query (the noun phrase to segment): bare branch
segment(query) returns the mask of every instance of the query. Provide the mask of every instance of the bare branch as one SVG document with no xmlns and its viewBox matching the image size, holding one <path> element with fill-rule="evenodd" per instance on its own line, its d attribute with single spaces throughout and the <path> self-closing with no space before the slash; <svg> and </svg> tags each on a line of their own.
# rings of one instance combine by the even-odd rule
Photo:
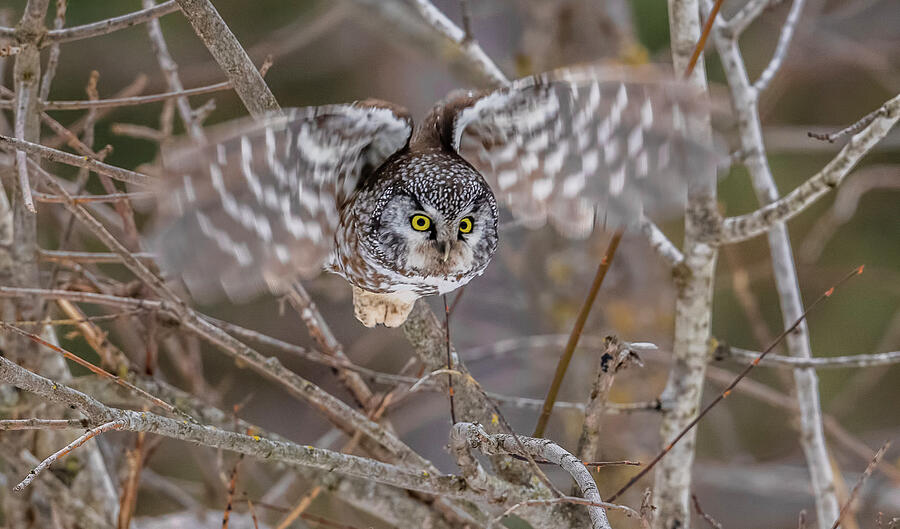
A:
<svg viewBox="0 0 900 529">
<path fill-rule="evenodd" d="M 154 19 L 147 24 L 147 30 L 153 50 L 170 91 L 178 93 L 184 92 L 184 88 L 178 73 L 178 66 L 169 53 L 168 46 L 162 32 L 161 25 L 158 20 Z M 188 135 L 194 140 L 198 141 L 204 138 L 204 133 L 194 115 L 189 102 L 186 96 L 182 95 L 175 98 L 175 104 Z M 146 8 L 152 7 L 156 0 L 142 0 L 142 5 Z"/>
<path fill-rule="evenodd" d="M 31 132 L 26 132 L 26 128 L 32 128 L 27 125 L 28 120 L 36 116 L 34 110 L 37 106 L 37 81 L 30 75 L 17 76 L 15 94 L 15 120 L 14 131 L 17 140 L 26 141 L 27 136 L 34 136 Z M 27 211 L 31 213 L 36 212 L 31 193 L 31 186 L 28 175 L 26 150 L 16 150 L 15 157 L 18 180 L 18 189 L 21 194 L 22 203 Z M 24 57 L 17 57 L 16 65 L 22 62 L 28 62 Z"/>
<path fill-rule="evenodd" d="M 701 174 L 689 189 L 685 220 L 685 231 L 682 261 L 673 270 L 677 292 L 675 307 L 675 333 L 673 347 L 673 360 L 666 386 L 661 397 L 663 414 L 660 429 L 660 442 L 667 446 L 693 419 L 700 408 L 705 370 L 708 359 L 707 343 L 710 331 L 717 248 L 703 241 L 708 233 L 716 228 L 721 219 L 717 207 L 715 170 Z M 658 509 L 653 515 L 653 527 L 668 528 L 677 525 L 690 526 L 689 492 L 691 487 L 696 431 L 691 431 L 657 469 L 654 482 L 654 499 Z M 675 72 L 686 72 L 695 48 L 702 37 L 699 0 L 671 0 L 668 5 L 672 55 Z M 686 81 L 700 93 L 708 93 L 704 60 L 700 56 Z M 709 118 L 704 118 L 686 124 L 686 130 L 695 138 L 709 140 L 712 134 Z"/>
<path fill-rule="evenodd" d="M 9 149 L 18 149 L 27 153 L 36 155 L 51 161 L 62 163 L 77 167 L 82 167 L 117 180 L 137 185 L 149 186 L 153 177 L 107 164 L 86 156 L 78 156 L 27 141 L 0 135 L 0 145 L 4 146 Z"/>
<path fill-rule="evenodd" d="M 723 529 L 722 525 L 717 521 L 710 515 L 704 512 L 701 507 L 698 499 L 696 495 L 692 494 L 692 499 L 695 510 L 708 524 L 708 525 L 714 529 Z"/>
<path fill-rule="evenodd" d="M 43 429 L 70 429 L 87 428 L 89 424 L 89 420 L 83 419 L 44 419 L 33 418 L 29 419 L 16 419 L 0 420 L 0 431 L 24 430 Z"/>
<path fill-rule="evenodd" d="M 49 30 L 40 43 L 45 46 L 54 43 L 69 42 L 104 35 L 155 19 L 178 10 L 178 3 L 174 0 L 169 0 L 150 8 L 141 10 L 124 15 L 79 26 L 62 29 Z"/>
<path fill-rule="evenodd" d="M 759 202 L 764 205 L 777 200 L 779 195 L 766 155 L 756 94 L 750 83 L 745 65 L 736 41 L 723 29 L 724 24 L 719 23 L 714 32 L 714 38 L 729 86 L 741 148 L 747 155 L 744 160 Z M 800 439 L 810 472 L 820 529 L 826 529 L 827 520 L 836 519 L 838 512 L 838 503 L 833 484 L 834 477 L 825 439 L 816 371 L 809 369 L 798 369 L 793 372 L 796 388 L 796 395 L 800 410 Z M 803 304 L 789 236 L 784 222 L 768 222 L 752 217 L 760 226 L 769 228 L 768 240 L 771 251 L 772 264 L 784 326 L 788 327 L 803 314 Z M 808 327 L 804 321 L 785 339 L 791 355 L 803 358 L 811 358 Z M 845 174 L 851 163 L 828 166 L 836 174 Z M 823 193 L 823 188 L 817 186 L 808 197 Z M 797 197 L 800 205 L 806 202 L 803 195 Z M 848 152 L 854 152 L 852 145 L 847 145 Z"/>
<path fill-rule="evenodd" d="M 900 118 L 900 94 L 885 103 L 879 110 L 880 114 L 863 130 L 854 136 L 838 155 L 821 170 L 795 189 L 783 197 L 762 207 L 754 212 L 724 220 L 720 242 L 725 243 L 740 242 L 764 233 L 777 224 L 785 222 L 803 211 L 822 196 L 840 184 L 862 157 L 887 134 Z"/>
<path fill-rule="evenodd" d="M 21 491 L 26 487 L 44 470 L 52 464 L 79 447 L 97 435 L 116 429 L 122 429 L 126 424 L 125 420 L 121 419 L 115 421 L 109 422 L 95 428 L 91 429 L 62 449 L 53 454 L 44 460 L 36 467 L 18 484 L 14 488 L 15 491 Z"/>
<path fill-rule="evenodd" d="M 427 23 L 431 26 L 452 45 L 460 50 L 473 64 L 478 66 L 484 76 L 492 80 L 493 84 L 500 85 L 508 83 L 508 79 L 486 54 L 474 39 L 467 38 L 466 32 L 457 26 L 428 0 L 414 0 L 413 4 Z"/>
<path fill-rule="evenodd" d="M 345 365 L 350 363 L 341 346 L 309 295 L 299 281 L 295 281 L 291 285 L 287 295 L 289 301 L 305 323 L 310 334 L 324 352 Z M 360 375 L 354 372 L 338 367 L 338 378 L 350 391 L 363 408 L 371 412 L 373 393 L 363 380 Z"/>
<path fill-rule="evenodd" d="M 51 101 L 44 102 L 42 106 L 44 111 L 57 110 L 80 110 L 94 108 L 113 108 L 146 104 L 175 98 L 206 94 L 227 90 L 231 88 L 231 83 L 228 81 L 200 87 L 142 96 L 89 100 Z M 6 108 L 11 107 L 12 102 L 0 100 L 0 108 Z"/>
<path fill-rule="evenodd" d="M 310 446 L 301 446 L 290 442 L 265 438 L 258 435 L 244 435 L 186 421 L 175 420 L 148 412 L 140 412 L 109 407 L 90 397 L 69 387 L 31 372 L 0 356 L 0 380 L 34 393 L 47 400 L 78 408 L 95 421 L 103 421 L 106 429 L 118 429 L 136 432 L 146 432 L 200 444 L 209 447 L 229 450 L 266 460 L 279 461 L 351 476 L 415 491 L 478 502 L 485 501 L 480 494 L 468 488 L 462 478 L 428 471 L 412 470 L 361 457 L 343 454 Z M 565 468 L 572 468 L 577 475 L 576 467 L 591 477 L 577 459 L 557 447 L 541 451 L 562 461 Z M 519 488 L 512 500 L 527 497 L 527 489 Z M 505 441 L 499 444 L 504 447 L 511 441 L 511 436 L 503 436 Z"/>
<path fill-rule="evenodd" d="M 72 195 L 71 199 L 76 203 L 107 202 L 114 202 L 126 199 L 149 199 L 155 196 L 152 192 L 133 192 L 129 193 L 113 193 L 102 195 Z M 39 202 L 50 203 L 65 203 L 66 199 L 62 197 L 34 191 L 33 195 Z"/>
<path fill-rule="evenodd" d="M 274 96 L 242 47 L 209 0 L 176 0 L 198 35 L 233 85 L 235 90 L 250 113 L 254 116 L 260 116 L 267 112 L 276 111 L 280 108 Z"/>
<path fill-rule="evenodd" d="M 46 68 L 42 79 L 39 91 L 39 98 L 42 103 L 48 98 L 52 82 L 55 76 L 58 64 L 60 52 L 59 42 L 51 44 Z M 56 7 L 56 14 L 54 18 L 54 29 L 59 30 L 65 26 L 65 18 L 67 10 L 67 0 L 57 0 Z"/>
<path fill-rule="evenodd" d="M 882 366 L 900 363 L 900 350 L 882 353 L 824 357 L 800 358 L 788 356 L 768 355 L 760 365 L 766 367 L 805 368 L 824 369 L 858 368 Z M 743 362 L 754 359 L 759 356 L 758 352 L 732 347 L 721 342 L 716 348 L 714 353 L 716 358 L 731 358 Z"/>
<path fill-rule="evenodd" d="M 806 0 L 794 0 L 790 10 L 780 32 L 779 39 L 771 60 L 754 84 L 753 89 L 757 96 L 766 89 L 771 81 L 777 73 L 787 56 L 791 41 Z"/>
<path fill-rule="evenodd" d="M 627 368 L 633 363 L 641 365 L 639 357 L 629 349 L 627 343 L 622 343 L 614 336 L 609 336 L 605 339 L 606 347 L 602 355 L 598 357 L 597 369 L 586 410 L 581 434 L 578 444 L 577 455 L 583 461 L 591 461 L 596 457 L 599 451 L 601 440 L 601 428 L 603 417 L 606 413 L 607 399 L 616 374 Z"/>
<path fill-rule="evenodd" d="M 684 262 L 684 255 L 668 238 L 659 228 L 656 224 L 643 215 L 639 223 L 639 228 L 641 232 L 646 238 L 651 247 L 667 264 L 673 268 Z"/>
<path fill-rule="evenodd" d="M 572 476 L 587 501 L 598 504 L 602 501 L 593 478 L 580 460 L 550 440 L 505 434 L 490 435 L 479 425 L 468 423 L 457 423 L 454 427 L 452 435 L 457 436 L 454 452 L 458 455 L 467 448 L 476 449 L 487 455 L 513 454 L 523 456 L 539 457 L 558 465 Z M 610 528 L 604 509 L 593 505 L 588 507 L 593 529 Z M 460 443 L 459 439 L 465 439 L 465 444 Z M 524 446 L 525 453 L 521 452 Z"/>
<path fill-rule="evenodd" d="M 761 15 L 764 10 L 774 3 L 781 0 L 748 0 L 741 8 L 727 23 L 723 24 L 723 32 L 731 37 L 736 38 L 740 36 L 752 22 Z"/>
<path fill-rule="evenodd" d="M 865 481 L 871 474 L 890 446 L 891 442 L 887 440 L 875 454 L 872 459 L 858 479 L 844 505 L 841 509 L 837 518 L 830 529 L 837 529 L 840 525 L 841 521 L 851 507 L 861 487 Z"/>
<path fill-rule="evenodd" d="M 811 132 L 807 133 L 808 137 L 832 143 L 838 139 L 849 134 L 855 134 L 867 126 L 878 117 L 889 115 L 888 111 L 883 106 L 871 112 L 850 125 L 836 132 L 824 134 Z"/>
</svg>

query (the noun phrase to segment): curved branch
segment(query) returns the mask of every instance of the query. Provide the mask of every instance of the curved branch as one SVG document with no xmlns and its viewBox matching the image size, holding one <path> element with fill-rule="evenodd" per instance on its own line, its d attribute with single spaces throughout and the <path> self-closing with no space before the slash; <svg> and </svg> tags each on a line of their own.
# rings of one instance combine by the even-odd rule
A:
<svg viewBox="0 0 900 529">
<path fill-rule="evenodd" d="M 547 439 L 501 434 L 490 435 L 479 425 L 468 423 L 457 423 L 452 431 L 454 452 L 459 460 L 461 455 L 464 463 L 463 469 L 476 470 L 472 477 L 484 478 L 484 470 L 478 473 L 477 468 L 472 466 L 473 459 L 466 450 L 474 448 L 487 455 L 498 455 L 509 454 L 542 458 L 559 466 L 572 476 L 586 500 L 592 504 L 588 506 L 592 529 L 610 529 L 605 510 L 597 506 L 603 501 L 591 474 L 579 459 L 552 441 Z M 477 483 L 484 485 L 485 481 L 478 479 Z"/>
</svg>

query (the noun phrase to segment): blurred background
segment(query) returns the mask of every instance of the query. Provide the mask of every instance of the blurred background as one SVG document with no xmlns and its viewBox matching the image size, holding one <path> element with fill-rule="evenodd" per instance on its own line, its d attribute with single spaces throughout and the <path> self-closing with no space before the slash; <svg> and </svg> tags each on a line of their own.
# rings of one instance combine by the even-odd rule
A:
<svg viewBox="0 0 900 529">
<path fill-rule="evenodd" d="M 275 60 L 265 79 L 283 107 L 306 106 L 376 97 L 403 104 L 418 118 L 451 89 L 486 85 L 454 64 L 454 57 L 405 34 L 360 1 L 217 1 L 215 6 L 258 65 L 270 54 Z M 784 67 L 760 101 L 766 144 L 780 192 L 789 191 L 820 169 L 842 146 L 809 139 L 806 131 L 831 132 L 854 122 L 900 91 L 900 8 L 895 0 L 809 0 Z M 822 357 L 898 350 L 900 339 L 900 130 L 894 130 L 841 186 L 789 224 L 804 300 L 811 301 L 851 269 L 865 263 L 865 273 L 813 313 L 809 320 L 813 354 Z M 503 226 L 500 252 L 486 273 L 467 287 L 452 317 L 452 340 L 485 390 L 511 396 L 543 399 L 559 355 L 610 235 L 598 232 L 586 241 L 571 242 L 548 229 L 532 232 L 508 222 Z M 700 424 L 694 488 L 705 509 L 727 528 L 794 527 L 800 509 L 814 510 L 793 413 L 789 409 L 792 380 L 788 371 L 760 368 L 747 382 L 756 392 L 739 391 Z M 603 60 L 633 63 L 670 61 L 665 3 L 653 0 L 484 0 L 470 2 L 474 37 L 510 78 L 576 63 Z M 645 368 L 632 368 L 617 378 L 610 399 L 618 403 L 654 401 L 666 382 L 672 337 L 674 292 L 668 273 L 640 235 L 627 233 L 586 327 L 586 338 L 563 385 L 562 401 L 585 402 L 604 335 L 658 344 L 659 352 L 644 355 Z M 833 463 L 850 488 L 874 451 L 886 440 L 900 438 L 900 366 L 818 371 Z M 329 425 L 314 412 L 220 354 L 198 347 L 190 360 L 160 355 L 157 375 L 208 400 L 226 411 L 239 404 L 239 416 L 303 444 L 338 447 L 341 437 L 324 438 Z M 734 346 L 761 351 L 782 329 L 766 240 L 761 237 L 725 249 L 718 262 L 712 334 Z M 91 70 L 98 70 L 100 97 L 110 97 L 142 75 L 149 76 L 144 93 L 167 92 L 144 26 L 64 45 L 50 100 L 83 99 Z M 365 329 L 353 318 L 349 284 L 324 274 L 306 285 L 352 361 L 376 370 L 398 373 L 412 354 L 399 330 Z M 449 420 L 445 395 L 420 393 L 399 402 L 388 414 L 403 440 L 449 473 L 455 468 L 445 450 Z M 210 459 L 187 445 L 166 440 L 147 465 L 211 508 L 222 508 L 222 484 L 203 467 Z M 155 160 L 156 143 L 113 133 L 114 123 L 158 126 L 162 103 L 114 109 L 98 121 L 96 146 L 114 146 L 106 162 L 131 169 Z M 206 313 L 300 345 L 314 346 L 300 318 L 269 295 L 243 305 L 220 304 L 200 307 Z M 651 410 L 607 417 L 602 459 L 650 460 L 658 449 L 658 416 Z M 183 17 L 176 13 L 160 19 L 184 85 L 189 88 L 220 82 L 225 78 Z M 900 445 L 885 456 L 893 473 L 875 472 L 863 494 L 858 527 L 873 527 L 875 513 L 900 514 Z M 752 78 L 769 60 L 790 3 L 777 1 L 740 40 Z M 745 171 L 737 167 L 720 175 L 720 209 L 729 216 L 750 211 L 758 206 Z M 66 25 L 78 25 L 139 9 L 139 2 L 81 1 L 69 5 Z M 727 91 L 714 51 L 706 57 L 715 105 L 717 132 L 728 145 L 733 135 Z M 207 124 L 246 114 L 235 95 L 223 92 L 191 98 L 194 108 L 215 99 Z M 548 435 L 573 450 L 582 424 L 578 412 L 556 411 Z M 286 365 L 343 397 L 347 396 L 328 368 L 278 354 Z M 157 515 L 179 508 L 176 501 L 151 485 L 141 489 L 136 514 Z M 261 498 L 279 478 L 269 466 L 254 465 L 242 476 L 241 489 Z M 41 247 L 57 248 L 63 209 L 46 205 L 40 210 Z M 722 389 L 741 365 L 724 360 L 711 365 L 706 395 Z M 616 490 L 635 470 L 612 467 L 596 474 L 602 497 Z M 504 413 L 518 432 L 531 433 L 538 410 L 504 406 Z M 111 337 L 139 366 L 144 352 L 132 333 L 111 326 Z M 333 518 L 341 502 L 325 494 L 308 511 Z M 307 485 L 295 483 L 272 502 L 291 507 Z M 2 1 L 9 26 L 21 16 L 23 0 Z M 81 338 L 62 336 L 65 347 L 97 360 Z M 661 227 L 679 245 L 681 219 L 661 219 Z M 452 20 L 461 21 L 458 1 L 435 2 Z M 102 251 L 89 236 L 76 230 L 72 245 Z M 128 272 L 116 265 L 91 265 L 104 274 L 125 279 Z M 76 121 L 84 112 L 53 111 L 63 125 Z M 745 2 L 728 0 L 722 10 L 728 17 Z M 623 501 L 637 506 L 640 491 L 636 487 Z M 342 524 L 365 524 L 344 510 Z M 122 448 L 107 442 L 105 449 L 114 457 Z M 11 86 L 8 66 L 4 86 Z"/>
</svg>

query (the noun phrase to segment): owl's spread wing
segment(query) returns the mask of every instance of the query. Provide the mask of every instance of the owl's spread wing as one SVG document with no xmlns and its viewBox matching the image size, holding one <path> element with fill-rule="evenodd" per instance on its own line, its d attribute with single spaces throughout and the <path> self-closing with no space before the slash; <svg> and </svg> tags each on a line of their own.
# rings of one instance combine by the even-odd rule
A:
<svg viewBox="0 0 900 529">
<path fill-rule="evenodd" d="M 333 236 L 339 221 L 339 208 L 362 177 L 408 143 L 413 123 L 403 108 L 372 100 L 353 104 L 292 109 L 260 120 L 243 119 L 210 131 L 204 144 L 178 148 L 164 154 L 165 171 L 170 175 L 162 182 L 160 212 L 152 244 L 165 271 L 182 278 L 195 297 L 210 299 L 223 291 L 233 299 L 245 298 L 267 287 L 276 288 L 282 281 L 318 273 L 333 246 Z"/>
<path fill-rule="evenodd" d="M 685 121 L 703 116 L 708 110 L 695 92 L 662 73 L 631 69 L 594 67 L 562 70 L 519 80 L 511 85 L 477 97 L 461 95 L 452 126 L 453 146 L 486 177 L 498 198 L 516 217 L 530 227 L 540 227 L 549 220 L 564 235 L 579 237 L 588 236 L 596 223 L 612 227 L 633 225 L 642 215 L 667 215 L 683 209 L 689 180 L 714 169 L 717 158 L 707 142 L 687 136 Z"/>
</svg>

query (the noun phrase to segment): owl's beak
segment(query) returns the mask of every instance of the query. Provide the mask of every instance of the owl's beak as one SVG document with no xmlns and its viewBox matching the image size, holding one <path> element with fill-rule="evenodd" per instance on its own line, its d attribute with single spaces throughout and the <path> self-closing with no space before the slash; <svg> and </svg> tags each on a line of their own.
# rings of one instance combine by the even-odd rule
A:
<svg viewBox="0 0 900 529">
<path fill-rule="evenodd" d="M 442 262 L 446 263 L 449 257 L 451 247 L 449 241 L 441 241 L 437 243 L 439 254 L 441 252 Z"/>
</svg>

